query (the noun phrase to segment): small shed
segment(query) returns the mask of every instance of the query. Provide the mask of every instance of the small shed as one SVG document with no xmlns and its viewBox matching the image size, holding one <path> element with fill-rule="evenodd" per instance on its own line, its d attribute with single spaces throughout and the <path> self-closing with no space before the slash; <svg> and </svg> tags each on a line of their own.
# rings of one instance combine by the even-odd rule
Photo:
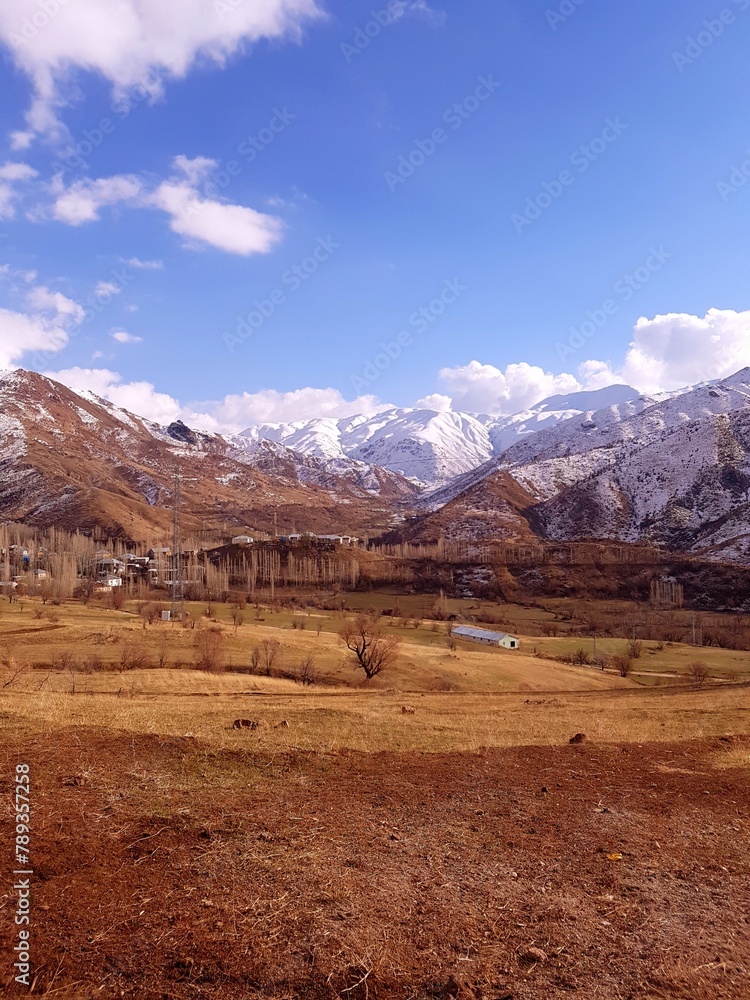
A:
<svg viewBox="0 0 750 1000">
<path fill-rule="evenodd" d="M 518 638 L 505 633 L 469 626 L 454 626 L 451 631 L 451 635 L 455 637 L 482 644 L 511 649 L 519 648 L 520 642 Z"/>
</svg>

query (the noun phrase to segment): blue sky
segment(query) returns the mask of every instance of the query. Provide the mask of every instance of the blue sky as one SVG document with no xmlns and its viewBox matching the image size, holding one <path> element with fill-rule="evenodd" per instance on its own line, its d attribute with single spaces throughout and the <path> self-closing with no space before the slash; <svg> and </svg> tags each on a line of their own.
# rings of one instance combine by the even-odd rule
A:
<svg viewBox="0 0 750 1000">
<path fill-rule="evenodd" d="M 27 0 L 1 13 L 0 114 L 0 323 L 0 363 L 54 371 L 149 416 L 167 417 L 174 408 L 218 427 L 327 414 L 337 416 L 386 403 L 511 412 L 553 392 L 623 380 L 649 391 L 720 376 L 750 362 L 748 205 L 750 165 L 750 0 L 659 5 L 640 0 L 616 7 L 591 0 L 458 0 L 376 3 L 300 0 L 193 0 L 160 4 L 162 25 L 144 0 L 128 0 L 130 34 L 109 21 L 105 0 Z M 182 20 L 173 32 L 167 14 Z"/>
</svg>

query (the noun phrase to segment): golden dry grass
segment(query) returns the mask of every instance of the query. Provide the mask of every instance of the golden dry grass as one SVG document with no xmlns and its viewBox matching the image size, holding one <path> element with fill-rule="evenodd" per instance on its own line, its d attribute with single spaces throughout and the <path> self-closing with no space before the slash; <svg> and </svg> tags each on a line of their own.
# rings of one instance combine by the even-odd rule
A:
<svg viewBox="0 0 750 1000">
<path fill-rule="evenodd" d="M 709 685 L 703 691 L 665 686 L 657 690 L 590 668 L 564 665 L 530 655 L 529 648 L 580 642 L 572 639 L 528 639 L 519 652 L 461 645 L 454 654 L 428 621 L 416 629 L 398 629 L 402 642 L 398 665 L 366 686 L 334 631 L 342 621 L 337 613 L 324 613 L 325 630 L 291 628 L 292 617 L 262 612 L 234 630 L 227 606 L 218 609 L 219 624 L 200 623 L 196 630 L 159 622 L 145 628 L 135 614 L 71 604 L 50 610 L 59 620 L 37 619 L 33 604 L 3 607 L 0 635 L 5 661 L 0 671 L 0 709 L 9 725 L 34 728 L 52 736 L 60 727 L 93 726 L 134 733 L 191 734 L 216 747 L 296 747 L 313 750 L 472 750 L 480 747 L 560 744 L 578 731 L 599 742 L 666 742 L 748 731 L 750 687 Z M 166 664 L 193 662 L 198 628 L 217 627 L 222 631 L 222 659 L 235 665 L 248 663 L 251 647 L 269 637 L 281 643 L 280 666 L 287 670 L 312 653 L 322 682 L 308 689 L 287 679 L 230 672 L 206 673 L 191 668 L 116 670 L 124 648 L 135 645 L 144 648 L 152 665 L 164 649 Z M 745 654 L 711 649 L 727 676 Z M 671 666 L 695 657 L 692 647 L 664 647 Z M 264 723 L 256 734 L 230 729 L 234 718 L 249 718 Z M 74 657 L 74 670 L 50 668 L 66 650 Z M 97 655 L 107 669 L 87 669 L 88 656 Z M 401 714 L 404 703 L 416 707 L 414 715 Z M 648 648 L 636 664 L 653 659 Z M 25 662 L 33 666 L 16 673 Z M 290 726 L 275 728 L 284 719 Z"/>
</svg>

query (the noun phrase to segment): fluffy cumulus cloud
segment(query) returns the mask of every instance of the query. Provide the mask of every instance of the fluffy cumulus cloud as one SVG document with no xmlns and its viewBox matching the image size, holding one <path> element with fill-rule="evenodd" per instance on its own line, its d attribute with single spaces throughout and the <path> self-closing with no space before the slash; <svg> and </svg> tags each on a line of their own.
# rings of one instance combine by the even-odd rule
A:
<svg viewBox="0 0 750 1000">
<path fill-rule="evenodd" d="M 50 377 L 68 386 L 77 392 L 86 391 L 91 392 L 139 416 L 164 424 L 168 424 L 182 415 L 182 409 L 178 401 L 166 393 L 158 392 L 152 383 L 145 381 L 124 382 L 120 374 L 105 368 L 94 369 L 73 367 L 64 370 L 44 372 Z"/>
<path fill-rule="evenodd" d="M 220 65 L 245 45 L 265 38 L 297 37 L 305 23 L 322 14 L 315 0 L 158 0 L 53 0 L 14 0 L 0 5 L 0 41 L 6 45 L 16 65 L 31 78 L 35 94 L 27 116 L 27 128 L 14 133 L 14 147 L 21 150 L 30 143 L 30 133 L 57 131 L 59 108 L 65 104 L 65 89 L 76 70 L 97 73 L 110 82 L 117 96 L 138 85 L 158 97 L 166 79 L 184 77 L 198 60 L 210 61 Z"/>
<path fill-rule="evenodd" d="M 60 350 L 68 343 L 68 333 L 64 326 L 44 315 L 23 313 L 0 308 L 0 369 L 13 368 L 25 353 L 33 351 L 50 351 L 55 352 Z"/>
<path fill-rule="evenodd" d="M 307 388 L 286 392 L 271 390 L 230 395 L 220 401 L 196 405 L 188 410 L 188 415 L 195 425 L 205 429 L 237 433 L 251 426 L 264 423 L 292 422 L 317 417 L 341 418 L 365 413 L 370 414 L 388 408 L 373 396 L 368 395 L 349 401 L 338 390 L 331 388 Z"/>
<path fill-rule="evenodd" d="M 115 341 L 121 344 L 136 344 L 142 342 L 142 337 L 135 335 L 123 330 L 116 330 L 111 335 Z"/>
<path fill-rule="evenodd" d="M 676 389 L 704 381 L 722 378 L 750 364 L 750 311 L 723 310 L 711 308 L 703 318 L 689 314 L 674 313 L 658 315 L 651 319 L 640 318 L 636 325 L 633 339 L 620 372 L 623 380 L 645 392 Z"/>
<path fill-rule="evenodd" d="M 503 370 L 489 364 L 472 361 L 467 365 L 441 369 L 439 374 L 440 382 L 450 394 L 452 409 L 467 412 L 499 414 L 512 414 L 529 406 L 548 396 L 577 390 L 582 387 L 577 378 L 570 374 L 554 375 L 537 366 L 523 362 L 509 365 Z"/>
<path fill-rule="evenodd" d="M 642 393 L 670 390 L 726 376 L 750 364 L 750 312 L 710 309 L 703 318 L 687 314 L 667 314 L 638 320 L 632 341 L 621 366 L 598 360 L 583 361 L 575 374 L 555 374 L 523 362 L 501 369 L 474 361 L 466 365 L 441 370 L 440 381 L 449 393 L 434 393 L 416 401 L 419 408 L 512 415 L 550 396 L 626 382 Z M 145 381 L 125 382 L 118 373 L 105 369 L 73 368 L 49 374 L 76 389 L 87 389 L 136 414 L 165 424 L 179 418 L 195 428 L 222 433 L 235 433 L 260 423 L 281 423 L 320 417 L 340 418 L 383 411 L 391 406 L 368 394 L 349 401 L 336 388 L 306 388 L 285 392 L 270 389 L 253 393 L 231 394 L 217 401 L 184 404 Z M 30 316 L 0 310 L 0 368 L 14 362 L 25 350 L 42 349 L 58 350 L 67 342 L 66 325 L 75 320 L 81 307 L 65 297 L 33 283 L 26 296 L 34 312 Z M 124 331 L 114 331 L 114 339 L 128 344 L 134 339 Z"/>
<path fill-rule="evenodd" d="M 141 178 L 134 175 L 116 175 L 106 178 L 77 180 L 66 188 L 61 178 L 56 178 L 51 187 L 52 203 L 48 210 L 40 206 L 32 216 L 39 221 L 49 215 L 56 220 L 72 226 L 78 226 L 100 220 L 102 209 L 119 205 L 164 211 L 169 217 L 170 228 L 185 239 L 185 245 L 193 249 L 209 246 L 230 253 L 246 256 L 252 254 L 269 252 L 281 238 L 282 224 L 278 218 L 247 207 L 215 198 L 209 174 L 217 167 L 216 161 L 203 157 L 189 158 L 178 155 L 174 161 L 174 175 L 150 189 Z M 143 269 L 157 269 L 162 263 L 157 261 L 143 261 L 133 258 L 133 266 Z"/>
<path fill-rule="evenodd" d="M 508 365 L 504 370 L 474 361 L 466 365 L 440 370 L 440 382 L 450 394 L 449 407 L 455 410 L 496 414 L 512 414 L 551 395 L 582 390 L 596 390 L 617 383 L 629 385 L 645 394 L 672 390 L 725 377 L 750 364 L 750 311 L 723 310 L 712 308 L 702 317 L 679 312 L 640 318 L 635 325 L 633 338 L 621 364 L 600 360 L 586 360 L 577 367 L 576 374 L 554 374 L 524 363 Z M 428 405 L 428 399 L 443 400 L 447 397 L 433 396 L 419 402 Z M 433 408 L 446 408 L 443 402 Z"/>
<path fill-rule="evenodd" d="M 54 198 L 51 210 L 52 217 L 56 220 L 72 226 L 77 226 L 99 220 L 102 208 L 123 203 L 138 204 L 143 188 L 141 179 L 133 175 L 116 175 L 111 177 L 93 180 L 85 179 L 76 181 L 66 189 L 61 179 L 57 177 L 52 187 Z"/>
<path fill-rule="evenodd" d="M 124 382 L 120 374 L 109 369 L 73 367 L 44 373 L 77 391 L 89 391 L 132 413 L 163 424 L 180 418 L 194 428 L 219 433 L 238 433 L 252 425 L 269 422 L 287 422 L 306 419 L 311 416 L 344 417 L 362 413 L 371 413 L 386 407 L 369 395 L 348 402 L 337 390 L 307 388 L 289 392 L 267 391 L 229 395 L 218 401 L 183 405 L 177 399 L 156 389 L 152 383 L 145 381 Z"/>
<path fill-rule="evenodd" d="M 171 230 L 186 238 L 187 245 L 209 245 L 226 252 L 242 255 L 269 252 L 281 237 L 281 223 L 279 219 L 244 206 L 223 202 L 202 193 L 213 189 L 207 178 L 217 165 L 215 161 L 202 157 L 191 159 L 179 155 L 175 160 L 176 176 L 160 184 L 144 202 L 169 214 Z"/>
<path fill-rule="evenodd" d="M 36 276 L 33 272 L 12 272 L 6 267 L 1 275 L 15 287 L 14 283 L 20 280 L 24 286 L 21 294 L 25 307 L 23 312 L 0 307 L 0 368 L 13 368 L 28 352 L 57 352 L 68 344 L 70 330 L 83 319 L 85 311 L 81 305 L 61 293 L 51 291 L 45 286 L 35 284 Z"/>
</svg>

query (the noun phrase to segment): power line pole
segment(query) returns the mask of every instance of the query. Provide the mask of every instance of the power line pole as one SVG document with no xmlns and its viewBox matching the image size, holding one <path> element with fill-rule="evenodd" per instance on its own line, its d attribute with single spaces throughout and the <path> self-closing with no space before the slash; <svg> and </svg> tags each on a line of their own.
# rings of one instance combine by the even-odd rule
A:
<svg viewBox="0 0 750 1000">
<path fill-rule="evenodd" d="M 180 621 L 183 617 L 184 605 L 184 596 L 182 580 L 181 536 L 180 527 L 180 498 L 182 476 L 177 462 L 174 469 L 173 491 L 173 530 L 172 553 L 172 587 L 171 620 L 175 621 L 177 617 L 178 595 L 179 588 L 179 603 Z"/>
</svg>

